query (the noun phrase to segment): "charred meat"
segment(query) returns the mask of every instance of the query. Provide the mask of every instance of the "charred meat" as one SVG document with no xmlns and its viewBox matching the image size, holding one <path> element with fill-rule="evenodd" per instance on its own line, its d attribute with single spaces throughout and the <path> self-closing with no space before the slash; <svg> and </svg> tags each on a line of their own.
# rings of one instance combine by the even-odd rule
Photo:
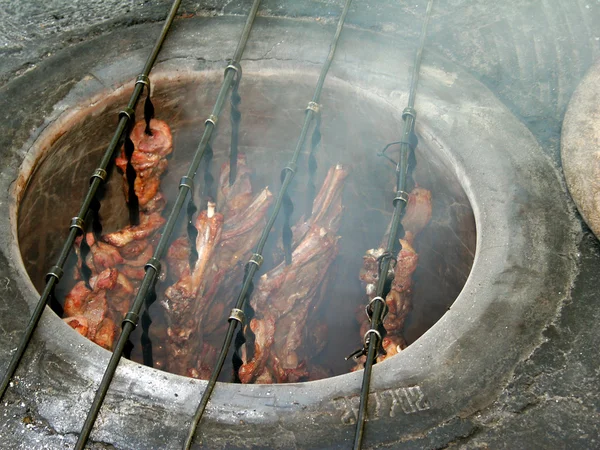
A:
<svg viewBox="0 0 600 450">
<path fill-rule="evenodd" d="M 394 264 L 386 275 L 391 282 L 391 288 L 385 299 L 388 309 L 388 313 L 384 320 L 384 326 L 388 334 L 384 339 L 382 344 L 385 354 L 377 357 L 379 362 L 398 353 L 407 346 L 402 335 L 405 320 L 411 308 L 412 288 L 413 282 L 412 278 L 418 262 L 418 255 L 413 247 L 414 239 L 430 221 L 432 212 L 430 191 L 417 187 L 410 193 L 408 202 L 402 222 L 405 232 L 404 239 L 400 239 L 401 249 Z M 363 258 L 363 266 L 360 273 L 360 279 L 364 285 L 368 299 L 372 300 L 375 296 L 379 273 L 379 263 L 384 251 L 386 236 L 379 248 L 369 249 Z M 357 313 L 357 318 L 361 326 L 361 337 L 369 329 L 370 323 L 362 308 Z M 353 370 L 362 369 L 365 360 L 364 355 Z"/>
<path fill-rule="evenodd" d="M 229 186 L 229 163 L 222 165 L 217 205 L 209 202 L 209 211 L 200 213 L 199 218 L 204 214 L 219 218 L 218 233 L 207 233 L 197 220 L 198 239 L 196 243 L 197 261 L 193 270 L 189 269 L 189 239 L 181 238 L 174 241 L 168 252 L 168 260 L 171 273 L 178 277 L 178 281 L 167 289 L 162 303 L 168 323 L 167 348 L 171 349 L 168 370 L 187 376 L 203 377 L 208 373 L 206 369 L 214 358 L 213 346 L 209 342 L 212 334 L 225 320 L 227 301 L 232 298 L 243 277 L 243 267 L 259 237 L 265 222 L 265 216 L 272 201 L 272 193 L 266 188 L 253 197 L 250 181 L 250 172 L 247 167 L 245 155 L 240 154 L 238 158 L 238 174 L 235 182 Z M 202 235 L 210 238 L 201 241 Z"/>
<path fill-rule="evenodd" d="M 338 253 L 338 240 L 337 233 L 342 212 L 341 195 L 348 171 L 339 165 L 330 169 L 324 183 L 313 204 L 313 216 L 294 228 L 294 240 L 296 244 L 292 254 L 292 262 L 289 266 L 283 262 L 262 276 L 256 286 L 251 302 L 253 307 L 257 312 L 257 318 L 253 319 L 250 325 L 256 337 L 253 357 L 240 368 L 240 378 L 243 383 L 277 383 L 302 381 L 312 378 L 307 367 L 311 349 L 304 345 L 306 335 L 307 321 L 310 311 L 319 305 L 315 304 L 322 299 L 320 288 L 327 277 L 329 268 Z"/>
</svg>

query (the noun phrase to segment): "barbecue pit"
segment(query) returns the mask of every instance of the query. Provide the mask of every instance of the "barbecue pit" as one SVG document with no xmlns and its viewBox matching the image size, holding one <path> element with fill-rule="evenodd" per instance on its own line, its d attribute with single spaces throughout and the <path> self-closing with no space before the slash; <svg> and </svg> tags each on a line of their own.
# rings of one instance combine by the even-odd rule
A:
<svg viewBox="0 0 600 450">
<path fill-rule="evenodd" d="M 542 164 L 536 156 L 536 144 L 519 122 L 481 85 L 442 59 L 434 56 L 423 74 L 423 123 L 418 131 L 421 141 L 416 178 L 433 191 L 435 200 L 447 199 L 433 209 L 446 217 L 448 213 L 457 215 L 452 227 L 434 220 L 430 228 L 432 243 L 437 237 L 458 234 L 459 239 L 444 239 L 431 246 L 430 265 L 421 265 L 426 273 L 442 270 L 454 271 L 455 276 L 446 276 L 445 284 L 419 283 L 423 295 L 436 299 L 437 314 L 429 315 L 415 326 L 414 340 L 451 305 L 457 294 L 439 297 L 440 292 L 462 292 L 453 310 L 404 354 L 385 364 L 387 374 L 380 369 L 374 392 L 379 413 L 375 412 L 374 429 L 381 430 L 390 418 L 402 414 L 408 430 L 415 431 L 451 413 L 446 407 L 450 402 L 454 409 L 470 402 L 486 402 L 486 389 L 479 391 L 481 396 L 467 400 L 469 388 L 456 395 L 447 391 L 448 378 L 438 364 L 448 361 L 465 368 L 470 356 L 463 352 L 478 345 L 478 339 L 493 331 L 495 336 L 510 335 L 514 346 L 500 358 L 503 364 L 516 359 L 532 345 L 530 339 L 545 322 L 556 306 L 557 298 L 550 298 L 546 304 L 539 305 L 538 294 L 530 298 L 528 294 L 540 290 L 547 278 L 564 272 L 560 266 L 549 267 L 543 280 L 524 285 L 521 278 L 502 277 L 503 283 L 517 283 L 523 291 L 517 298 L 519 302 L 503 309 L 496 296 L 517 291 L 495 284 L 502 274 L 511 273 L 509 267 L 523 267 L 514 259 L 522 255 L 541 264 L 549 256 L 546 252 L 536 253 L 536 243 L 542 241 L 551 245 L 569 245 L 551 237 L 560 231 L 543 227 L 532 230 L 519 225 L 519 214 L 534 215 L 536 198 L 545 198 L 552 190 L 552 172 L 547 181 L 535 186 L 519 175 L 529 168 Z M 87 174 L 77 180 L 70 179 L 73 170 L 67 166 L 66 150 L 83 154 L 87 150 L 76 144 L 83 137 L 92 142 L 103 138 L 128 92 L 119 88 L 136 74 L 128 69 L 137 56 L 135 52 L 124 66 L 123 55 L 113 64 L 101 68 L 102 83 L 112 87 L 107 91 L 94 80 L 83 78 L 49 118 L 50 125 L 37 132 L 27 147 L 27 155 L 16 188 L 21 223 L 15 223 L 25 264 L 35 285 L 44 270 L 27 261 L 37 252 L 44 265 L 53 258 L 49 246 L 42 252 L 26 242 L 34 230 L 26 217 L 36 211 L 37 192 L 55 190 L 66 203 L 79 201 L 63 194 L 72 192 L 72 186 L 83 186 Z M 330 105 L 331 125 L 323 124 L 323 150 L 319 155 L 319 168 L 338 161 L 331 156 L 359 157 L 366 146 L 374 156 L 381 146 L 372 144 L 375 139 L 381 145 L 394 140 L 400 105 L 404 102 L 403 93 L 393 87 L 399 84 L 407 85 L 406 75 L 400 69 L 411 59 L 409 50 L 400 49 L 401 55 L 393 68 L 373 61 L 374 47 L 393 51 L 386 42 L 367 32 L 353 31 L 347 41 L 349 59 L 334 69 L 328 81 L 325 99 Z M 276 185 L 279 174 L 266 170 L 265 156 L 279 158 L 277 168 L 287 159 L 281 153 L 281 143 L 291 139 L 285 134 L 287 127 L 264 127 L 266 120 L 287 122 L 286 118 L 274 116 L 277 110 L 296 109 L 301 115 L 304 108 L 302 100 L 310 88 L 305 78 L 316 75 L 311 65 L 316 46 L 299 53 L 293 35 L 304 36 L 303 28 L 285 22 L 256 27 L 258 36 L 269 36 L 277 26 L 291 34 L 288 44 L 277 51 L 295 53 L 294 62 L 262 60 L 244 62 L 243 107 L 249 110 L 244 117 L 244 145 L 257 162 L 259 185 Z M 352 422 L 352 395 L 358 377 L 347 375 L 328 384 L 327 380 L 302 386 L 240 387 L 234 386 L 218 388 L 211 403 L 225 402 L 228 407 L 209 410 L 206 437 L 223 425 L 236 423 L 246 430 L 275 429 L 268 409 L 240 404 L 238 394 L 260 396 L 262 405 L 268 405 L 268 397 L 292 406 L 296 398 L 304 399 L 290 415 L 279 420 L 295 421 L 299 416 L 308 421 L 315 417 L 331 422 L 334 429 L 327 439 L 343 441 L 345 431 Z M 191 42 L 179 42 L 176 48 L 168 49 L 152 77 L 155 84 L 155 104 L 160 118 L 169 120 L 182 144 L 175 143 L 175 153 L 164 186 L 173 185 L 167 181 L 185 159 L 185 137 L 198 123 L 194 110 L 203 107 L 221 76 L 214 63 L 177 60 L 178 52 L 218 53 L 223 49 L 193 47 Z M 121 445 L 131 437 L 118 421 L 138 414 L 128 415 L 127 410 L 141 401 L 153 410 L 152 420 L 148 417 L 148 426 L 158 418 L 162 430 L 140 437 L 140 445 L 152 446 L 161 441 L 160 434 L 168 430 L 172 437 L 177 435 L 177 422 L 167 417 L 191 399 L 201 383 L 165 375 L 124 362 L 123 378 L 117 381 L 114 396 L 109 398 L 107 415 L 95 437 Z M 43 357 L 42 366 L 55 363 L 50 355 L 66 351 L 60 347 L 71 348 L 81 359 L 62 358 L 58 364 L 74 364 L 76 371 L 82 370 L 94 380 L 107 357 L 106 353 L 78 336 L 55 318 L 45 318 L 46 329 L 40 333 L 48 339 L 49 354 Z M 357 192 L 366 184 L 359 174 L 370 180 L 367 186 L 377 194 L 373 198 L 385 203 L 385 178 L 378 175 L 386 163 L 373 156 L 362 174 L 354 172 L 346 193 L 352 199 L 361 199 Z M 471 107 L 459 101 L 460 95 L 468 92 L 481 104 L 497 106 L 482 111 L 476 134 L 461 134 L 462 114 Z M 515 203 L 502 204 L 488 186 L 497 176 L 510 183 L 518 178 L 521 188 L 509 191 L 509 197 L 528 196 L 528 211 L 521 211 Z M 116 212 L 123 205 L 120 187 L 109 187 L 102 212 L 107 225 L 120 226 Z M 507 137 L 521 149 L 531 150 L 523 166 L 516 167 L 505 156 L 511 149 L 504 146 Z M 362 239 L 367 239 L 371 231 L 364 232 L 364 211 L 354 206 L 348 210 L 354 213 L 360 226 L 344 229 L 350 240 L 359 232 Z M 52 424 L 63 430 L 78 428 L 76 417 L 55 417 Z M 199 104 L 187 104 L 190 86 L 197 87 L 200 80 L 209 87 L 198 95 Z M 214 144 L 216 159 L 223 156 L 226 145 L 218 142 L 228 134 L 225 121 Z M 358 61 L 372 60 L 377 76 L 361 73 L 355 68 Z M 529 311 L 534 303 L 536 312 L 528 327 L 515 323 L 515 318 Z M 56 414 L 49 395 L 43 394 L 40 410 L 48 417 Z M 479 326 L 474 317 L 487 314 L 495 320 L 492 330 Z M 86 156 L 80 160 L 82 173 L 88 174 L 94 168 L 94 160 Z M 468 286 L 462 288 L 469 271 L 476 238 L 478 242 L 474 268 Z M 238 442 L 243 432 L 225 437 L 220 433 L 214 442 L 227 443 Z M 188 118 L 177 118 L 174 106 L 177 99 L 184 103 Z M 515 255 L 498 243 L 509 237 L 520 251 Z M 473 152 L 483 147 L 490 151 L 480 158 L 491 158 L 474 165 Z M 52 216 L 68 219 L 72 213 L 60 203 Z M 465 336 L 454 346 L 443 342 L 451 328 L 454 336 Z M 488 125 L 500 122 L 504 125 L 501 136 L 492 135 Z M 65 171 L 60 188 L 52 177 L 58 166 Z M 210 25 L 226 35 L 231 24 L 226 21 Z M 352 53 L 366 35 L 373 47 Z M 23 273 L 20 285 L 25 292 L 34 292 Z M 436 367 L 435 378 L 420 377 L 431 372 L 426 367 L 429 363 Z M 152 388 L 128 381 L 140 378 L 140 373 Z M 199 24 L 188 22 L 177 31 L 183 35 L 186 27 L 192 30 Z M 320 27 L 314 25 L 312 40 L 319 42 Z M 468 370 L 464 380 L 452 380 L 464 388 L 469 382 Z M 280 93 L 274 100 L 264 97 L 271 89 Z M 360 133 L 365 125 L 377 126 L 372 133 Z M 441 259 L 433 250 L 448 244 Z M 372 199 L 359 201 L 359 206 L 372 208 Z M 60 231 L 51 229 L 51 220 L 44 239 Z M 564 221 L 568 230 L 569 219 L 560 215 L 552 220 Z M 333 346 L 328 351 L 340 356 L 346 354 Z M 422 237 L 423 256 L 427 254 L 427 240 Z M 285 89 L 292 79 L 299 90 Z M 553 283 L 560 285 L 570 280 L 558 277 Z M 417 361 L 425 365 L 422 373 L 415 369 Z M 345 142 L 333 133 L 343 129 Z M 69 384 L 72 394 L 85 392 Z M 157 403 L 167 409 L 155 415 Z M 453 118 L 456 129 L 449 125 L 446 114 Z M 270 129 L 275 131 L 267 140 L 263 134 Z M 315 429 L 303 424 L 305 432 L 313 433 Z M 244 440 L 244 445 L 260 442 L 255 439 Z M 379 98 L 386 91 L 389 99 L 384 102 Z M 379 238 L 383 232 L 380 228 L 372 232 Z M 55 379 L 56 389 L 66 380 Z M 445 391 L 451 398 L 443 399 L 440 391 Z M 454 93 L 447 92 L 448 83 L 454 87 Z M 336 263 L 346 270 L 352 269 L 346 264 Z M 459 356 L 453 360 L 447 357 L 452 353 Z M 79 402 L 70 396 L 65 402 Z M 476 236 L 471 213 L 477 225 Z M 422 297 L 415 292 L 415 303 Z M 252 50 L 260 56 L 260 47 Z M 84 361 L 92 361 L 84 370 Z M 482 163 L 486 170 L 477 172 Z M 500 331 L 505 324 L 508 331 Z"/>
<path fill-rule="evenodd" d="M 348 165 L 350 173 L 343 200 L 344 210 L 340 253 L 334 265 L 335 276 L 331 280 L 323 313 L 328 317 L 329 339 L 321 361 L 337 375 L 347 372 L 354 365 L 339 356 L 351 353 L 361 340 L 355 311 L 364 304 L 364 291 L 358 278 L 364 252 L 379 243 L 389 220 L 389 193 L 394 174 L 393 166 L 375 155 L 385 144 L 394 140 L 398 118 L 397 111 L 372 96 L 366 95 L 342 80 L 331 78 L 328 83 L 323 103 L 329 105 L 323 116 L 323 144 L 318 156 L 319 171 L 317 185 L 321 183 L 329 167 L 338 163 Z M 113 126 L 115 117 L 129 93 L 126 85 L 90 106 L 79 108 L 66 119 L 47 129 L 36 143 L 39 155 L 22 196 L 19 211 L 19 244 L 26 268 L 36 288 L 42 290 L 48 265 L 56 259 L 64 230 L 62 226 L 82 199 L 73 192 L 80 192 L 87 173 L 91 173 L 104 148 Z M 434 217 L 417 242 L 420 259 L 415 285 L 413 318 L 406 331 L 409 342 L 415 341 L 446 312 L 462 288 L 470 270 L 475 252 L 475 228 L 471 207 L 456 175 L 450 170 L 449 163 L 433 156 L 432 151 L 424 145 L 419 150 L 415 181 L 432 192 Z M 293 124 L 294 111 L 301 117 L 303 109 L 298 106 L 311 90 L 310 78 L 315 72 L 299 70 L 267 77 L 247 72 L 241 87 L 243 122 L 240 150 L 246 154 L 255 187 L 277 187 L 279 175 L 272 167 L 284 166 L 297 129 Z M 174 138 L 174 153 L 161 186 L 169 199 L 173 202 L 180 176 L 191 157 L 202 129 L 202 112 L 208 110 L 221 81 L 221 72 L 210 71 L 197 73 L 168 72 L 154 75 L 154 104 L 162 119 L 170 124 Z M 122 179 L 115 169 L 102 202 L 101 217 L 106 233 L 127 226 L 126 205 L 122 189 Z M 229 123 L 223 119 L 213 145 L 214 157 L 213 171 L 218 178 L 218 169 L 228 158 Z M 308 175 L 306 171 L 299 171 L 293 197 L 303 198 Z M 53 216 L 43 219 L 50 225 L 39 231 L 35 222 L 28 219 L 37 211 L 46 211 Z M 75 282 L 67 279 L 56 292 L 57 299 L 62 301 Z M 141 362 L 139 335 L 134 336 L 134 360 Z M 47 207 L 52 198 L 66 199 L 52 208 Z M 75 258 L 71 257 L 66 273 L 74 269 Z M 178 235 L 186 235 L 182 220 Z M 160 321 L 160 310 L 153 307 L 156 317 Z M 294 89 L 284 89 L 292 81 Z M 202 186 L 202 176 L 196 184 Z M 94 143 L 91 147 L 80 142 Z"/>
</svg>

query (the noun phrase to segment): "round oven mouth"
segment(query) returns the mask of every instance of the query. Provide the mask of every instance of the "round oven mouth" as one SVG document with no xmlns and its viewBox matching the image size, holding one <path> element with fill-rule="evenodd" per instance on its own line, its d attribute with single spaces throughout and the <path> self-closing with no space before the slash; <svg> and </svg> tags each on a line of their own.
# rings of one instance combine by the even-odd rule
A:
<svg viewBox="0 0 600 450">
<path fill-rule="evenodd" d="M 325 329 L 320 338 L 327 342 L 316 356 L 309 343 L 298 350 L 307 357 L 304 363 L 323 378 L 347 373 L 359 363 L 344 358 L 361 345 L 360 320 L 367 299 L 358 277 L 365 252 L 380 245 L 391 217 L 391 196 L 395 178 L 394 165 L 378 155 L 380 149 L 397 138 L 401 112 L 372 95 L 360 91 L 344 80 L 331 77 L 323 94 L 322 140 L 317 153 L 317 187 L 323 181 L 329 168 L 341 163 L 349 173 L 344 186 L 342 223 L 339 233 L 339 253 L 331 268 L 321 302 L 307 320 L 304 329 Z M 67 223 L 81 201 L 86 179 L 93 171 L 111 137 L 115 118 L 130 94 L 130 86 L 124 85 L 111 92 L 92 95 L 88 101 L 70 109 L 40 135 L 30 150 L 31 159 L 22 167 L 16 195 L 18 202 L 17 231 L 21 255 L 30 278 L 39 293 L 43 290 L 46 270 L 53 265 L 61 249 Z M 476 233 L 472 207 L 450 161 L 432 145 L 432 137 L 420 133 L 416 167 L 412 176 L 416 185 L 431 192 L 432 218 L 413 243 L 419 259 L 409 300 L 413 307 L 406 320 L 403 335 L 408 345 L 412 344 L 448 310 L 466 282 L 475 256 Z M 302 100 L 310 97 L 312 70 L 281 71 L 266 77 L 259 72 L 246 71 L 240 88 L 242 120 L 239 148 L 246 158 L 255 194 L 267 185 L 277 193 L 280 167 L 285 165 L 303 117 Z M 223 74 L 215 71 L 195 72 L 160 72 L 153 74 L 153 100 L 158 118 L 167 121 L 175 138 L 168 170 L 162 179 L 161 190 L 169 202 L 162 216 L 167 215 L 177 193 L 178 180 L 186 171 L 203 130 L 203 119 L 218 91 Z M 127 207 L 122 188 L 123 178 L 114 166 L 102 198 L 101 216 L 104 232 L 116 231 L 127 225 Z M 166 287 L 178 281 L 168 277 L 157 285 L 158 302 L 150 309 L 153 324 L 150 331 L 154 348 L 166 347 L 166 313 L 161 305 Z M 219 168 L 228 160 L 230 129 L 227 109 L 219 122 L 219 130 L 211 145 L 213 150 L 212 173 L 217 181 Z M 291 192 L 297 211 L 291 220 L 300 222 L 308 180 L 306 162 L 310 148 L 307 144 Z M 76 257 L 73 251 L 65 269 L 66 274 L 53 295 L 60 311 L 66 296 L 75 284 Z M 143 362 L 139 326 L 132 338 L 131 360 Z M 274 228 L 267 247 L 276 252 L 281 230 Z M 217 349 L 223 333 L 200 337 Z M 173 237 L 187 236 L 183 217 Z M 204 185 L 202 169 L 195 183 L 200 188 Z M 234 299 L 221 298 L 226 310 Z M 263 265 L 263 274 L 274 266 Z M 226 369 L 221 380 L 230 379 Z M 75 340 L 75 331 L 66 334 Z M 170 354 L 154 356 L 168 359 Z"/>
<path fill-rule="evenodd" d="M 510 377 L 515 366 L 543 341 L 542 333 L 569 292 L 576 271 L 575 258 L 557 258 L 556 255 L 575 255 L 577 224 L 572 215 L 555 167 L 543 154 L 533 136 L 485 86 L 445 59 L 429 51 L 424 61 L 416 105 L 422 148 L 442 156 L 431 161 L 448 161 L 472 209 L 476 230 L 476 251 L 469 277 L 449 310 L 415 342 L 398 355 L 374 367 L 369 406 L 367 445 L 396 442 L 425 434 L 457 417 L 466 417 L 490 404 Z M 44 130 L 78 113 L 74 108 L 96 102 L 135 79 L 148 51 L 147 35 L 159 32 L 159 27 L 151 24 L 119 31 L 54 56 L 47 64 L 53 70 L 68 71 L 76 83 L 63 100 L 45 103 L 46 94 L 60 84 L 59 78 L 43 77 L 45 65 L 12 81 L 7 112 L 17 114 L 19 104 L 26 100 L 42 105 L 26 123 L 36 129 L 27 143 L 24 138 L 13 143 L 0 178 L 0 193 L 11 214 L 0 215 L 0 229 L 11 230 L 13 235 L 0 238 L 0 250 L 15 272 L 16 297 L 0 299 L 7 308 L 33 306 L 39 297 L 21 261 L 17 231 L 17 192 L 23 192 L 27 181 L 8 160 L 22 162 L 23 174 L 32 169 L 39 156 L 31 151 Z M 282 447 L 331 448 L 345 446 L 351 439 L 360 390 L 361 372 L 311 382 L 280 385 L 218 384 L 201 425 L 202 440 L 210 447 Z M 165 373 L 122 359 L 91 437 L 119 448 L 158 448 L 167 440 L 181 443 L 206 382 Z M 29 382 L 16 385 L 44 419 L 59 433 L 78 433 L 81 428 L 81 411 L 87 410 L 108 361 L 109 353 L 69 330 L 55 314 L 45 313 L 20 373 Z M 406 105 L 409 69 L 414 52 L 413 43 L 350 27 L 344 34 L 328 83 L 349 85 L 364 96 L 380 99 L 398 114 Z M 252 32 L 252 41 L 242 62 L 245 74 L 256 74 L 257 79 L 300 71 L 315 76 L 327 49 L 321 48 L 333 31 L 323 24 L 287 19 L 260 18 Z M 232 54 L 243 18 L 181 19 L 161 55 L 161 59 L 151 77 L 190 73 L 221 74 L 223 55 Z M 89 173 L 83 173 L 79 185 L 83 190 Z M 382 140 L 386 143 L 398 139 L 396 133 Z M 277 36 L 286 36 L 278 45 L 272 46 Z M 297 107 L 300 112 L 306 107 L 304 98 Z M 99 64 L 99 55 L 111 55 Z M 9 318 L 0 317 L 3 327 Z"/>
</svg>

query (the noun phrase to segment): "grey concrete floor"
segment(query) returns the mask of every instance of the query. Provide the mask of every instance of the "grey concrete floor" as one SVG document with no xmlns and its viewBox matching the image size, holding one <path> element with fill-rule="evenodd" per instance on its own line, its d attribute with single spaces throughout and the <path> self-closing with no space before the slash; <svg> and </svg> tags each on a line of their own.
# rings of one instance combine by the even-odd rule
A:
<svg viewBox="0 0 600 450">
<path fill-rule="evenodd" d="M 461 66 L 490 88 L 532 132 L 548 155 L 559 166 L 560 127 L 569 99 L 588 68 L 600 55 L 600 0 L 441 0 L 436 3 L 427 46 Z M 478 448 L 600 448 L 600 389 L 597 384 L 600 371 L 600 330 L 600 294 L 597 286 L 600 272 L 600 244 L 583 223 L 583 231 L 579 256 L 580 272 L 572 292 L 572 300 L 564 305 L 555 321 L 545 332 L 546 341 L 515 371 L 513 378 L 494 404 L 479 413 L 441 425 L 428 436 L 416 437 L 412 443 L 415 448 L 445 447 Z M 0 0 L 0 87 L 26 71 L 35 70 L 38 62 L 68 47 L 119 28 L 164 19 L 170 1 L 78 0 L 20 1 Z M 425 1 L 409 1 L 355 1 L 348 19 L 351 25 L 416 40 Z M 309 20 L 335 20 L 342 2 L 338 0 L 265 0 L 260 14 L 302 18 Z M 2 419 L 0 448 L 16 448 L 21 433 L 34 433 L 46 448 L 62 448 L 62 437 L 49 430 L 31 431 L 25 421 Z M 183 1 L 182 15 L 244 14 L 248 2 L 237 0 Z M 27 417 L 24 404 L 23 411 L 14 410 L 14 418 Z"/>
</svg>

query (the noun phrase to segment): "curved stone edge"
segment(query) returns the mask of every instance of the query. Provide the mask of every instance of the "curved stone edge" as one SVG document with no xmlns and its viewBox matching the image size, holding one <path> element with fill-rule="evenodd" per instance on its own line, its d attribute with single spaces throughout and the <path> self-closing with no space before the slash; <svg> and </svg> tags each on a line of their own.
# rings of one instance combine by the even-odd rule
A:
<svg viewBox="0 0 600 450">
<path fill-rule="evenodd" d="M 569 191 L 583 218 L 595 235 L 600 238 L 600 60 L 588 72 L 573 94 L 564 118 L 561 137 L 561 156 L 563 168 Z"/>
</svg>

